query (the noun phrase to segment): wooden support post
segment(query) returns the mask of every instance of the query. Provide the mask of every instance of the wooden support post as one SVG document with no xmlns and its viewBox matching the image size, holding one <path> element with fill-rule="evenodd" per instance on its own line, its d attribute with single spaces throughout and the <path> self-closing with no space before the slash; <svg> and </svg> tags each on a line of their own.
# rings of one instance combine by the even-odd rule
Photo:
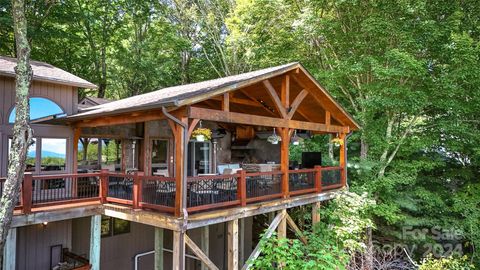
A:
<svg viewBox="0 0 480 270">
<path fill-rule="evenodd" d="M 282 140 L 281 143 L 281 147 L 280 151 L 281 161 L 280 168 L 282 172 L 281 184 L 282 190 L 283 198 L 288 198 L 289 196 L 289 177 L 288 173 L 289 165 L 289 150 L 290 140 L 289 131 L 291 131 L 287 128 L 281 128 L 280 131 L 280 135 Z"/>
<path fill-rule="evenodd" d="M 32 203 L 32 199 L 33 177 L 31 172 L 25 172 L 24 174 L 24 178 L 22 188 L 22 203 L 23 213 L 25 214 L 29 214 L 31 213 Z"/>
<path fill-rule="evenodd" d="M 4 248 L 3 261 L 3 270 L 15 270 L 16 268 L 16 256 L 17 234 L 17 228 L 11 228 L 8 233 L 5 244 Z"/>
<path fill-rule="evenodd" d="M 285 108 L 289 108 L 290 106 L 290 77 L 289 75 L 285 75 L 282 79 L 281 92 L 281 99 L 282 103 Z"/>
<path fill-rule="evenodd" d="M 135 209 L 139 209 L 142 198 L 142 176 L 145 174 L 142 172 L 136 172 L 134 173 L 133 184 L 133 208 Z"/>
<path fill-rule="evenodd" d="M 239 221 L 239 237 L 240 235 L 239 244 L 239 265 L 243 265 L 244 264 L 245 256 L 245 218 L 241 218 Z"/>
<path fill-rule="evenodd" d="M 234 219 L 236 220 L 228 221 L 227 225 L 228 229 L 228 266 L 227 270 L 238 270 L 239 265 L 238 256 L 238 219 Z"/>
<path fill-rule="evenodd" d="M 155 252 L 154 267 L 155 270 L 163 270 L 164 262 L 164 258 L 163 254 L 164 254 L 163 250 L 164 236 L 164 230 L 163 228 L 155 227 L 155 244 L 154 248 Z"/>
<path fill-rule="evenodd" d="M 239 173 L 237 188 L 237 194 L 238 198 L 240 201 L 241 206 L 246 206 L 246 171 L 244 170 L 240 170 Z"/>
<path fill-rule="evenodd" d="M 340 167 L 342 168 L 341 173 L 341 182 L 342 186 L 346 186 L 346 172 L 347 168 L 346 155 L 346 134 L 342 133 L 340 136 L 340 138 L 343 142 L 344 143 L 340 146 L 340 150 L 339 159 Z"/>
<path fill-rule="evenodd" d="M 185 232 L 179 231 L 173 231 L 173 248 L 172 269 L 175 270 L 184 270 L 185 268 Z"/>
<path fill-rule="evenodd" d="M 223 111 L 227 111 L 227 113 L 230 109 L 229 108 L 230 100 L 229 100 L 230 98 L 229 93 L 225 93 L 223 94 L 222 105 L 222 109 Z"/>
<path fill-rule="evenodd" d="M 184 129 L 182 126 L 176 123 L 169 119 L 170 126 L 174 135 L 175 147 L 175 179 L 176 183 L 175 204 L 174 216 L 180 217 L 184 214 L 183 209 L 185 206 L 186 187 L 183 186 L 184 181 L 183 180 L 185 176 L 184 173 L 184 166 L 187 166 L 184 163 L 184 157 L 187 153 L 185 152 Z M 188 118 L 182 117 L 181 120 L 183 123 L 188 124 Z"/>
<path fill-rule="evenodd" d="M 277 229 L 277 234 L 278 238 L 286 238 L 287 236 L 287 225 L 286 216 L 287 214 L 286 209 L 284 209 L 280 211 L 280 215 L 281 213 L 283 217 L 280 222 Z"/>
<path fill-rule="evenodd" d="M 100 180 L 100 187 L 99 192 L 100 200 L 102 204 L 107 202 L 108 193 L 109 181 L 108 175 L 109 173 L 108 169 L 102 169 L 100 173 L 99 182 Z"/>
<path fill-rule="evenodd" d="M 317 203 L 312 204 L 312 225 L 314 225 L 320 222 L 320 214 L 321 202 L 315 202 Z"/>
<path fill-rule="evenodd" d="M 201 228 L 201 249 L 208 258 L 209 256 L 209 226 L 207 225 Z M 201 266 L 201 270 L 208 270 L 208 266 L 203 263 Z"/>
<path fill-rule="evenodd" d="M 101 252 L 100 254 L 101 246 L 101 215 L 95 215 L 91 217 L 90 240 L 89 262 L 91 266 L 91 270 L 100 270 L 100 260 Z"/>
<path fill-rule="evenodd" d="M 299 228 L 294 221 L 290 216 L 291 215 L 286 214 L 285 219 L 290 228 L 294 231 L 298 238 L 306 245 L 307 245 L 307 240 L 303 233 Z"/>
</svg>

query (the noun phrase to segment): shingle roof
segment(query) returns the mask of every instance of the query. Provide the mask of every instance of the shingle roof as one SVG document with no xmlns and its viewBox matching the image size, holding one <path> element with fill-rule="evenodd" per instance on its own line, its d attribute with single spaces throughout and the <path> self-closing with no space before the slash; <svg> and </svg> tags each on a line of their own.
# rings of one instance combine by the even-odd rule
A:
<svg viewBox="0 0 480 270">
<path fill-rule="evenodd" d="M 86 110 L 91 107 L 103 104 L 109 103 L 115 101 L 109 99 L 94 97 L 85 97 L 79 102 L 78 107 L 78 108 L 82 110 Z"/>
<path fill-rule="evenodd" d="M 175 86 L 166 88 L 140 95 L 134 96 L 116 101 L 88 108 L 89 110 L 66 118 L 83 118 L 100 114 L 104 115 L 106 114 L 148 109 L 148 107 L 173 106 L 180 106 L 198 102 L 197 98 L 201 95 L 205 95 L 213 93 L 218 93 L 245 86 L 254 83 L 259 79 L 269 75 L 274 76 L 281 74 L 298 67 L 299 63 L 289 63 L 289 64 L 268 68 L 236 75 L 210 80 L 191 84 Z"/>
<path fill-rule="evenodd" d="M 33 71 L 33 80 L 49 82 L 68 85 L 79 87 L 92 89 L 97 88 L 97 86 L 85 80 L 66 71 L 56 67 L 47 63 L 36 61 L 30 61 L 31 66 Z M 18 59 L 2 56 L 0 56 L 0 75 L 11 77 L 15 77 L 15 73 L 14 69 Z"/>
</svg>

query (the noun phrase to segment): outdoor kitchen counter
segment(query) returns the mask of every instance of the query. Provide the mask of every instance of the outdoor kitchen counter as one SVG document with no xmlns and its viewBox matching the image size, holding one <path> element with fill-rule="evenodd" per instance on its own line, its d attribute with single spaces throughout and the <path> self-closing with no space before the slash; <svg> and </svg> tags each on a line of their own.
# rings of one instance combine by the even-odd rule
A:
<svg viewBox="0 0 480 270">
<path fill-rule="evenodd" d="M 280 170 L 280 164 L 270 164 L 265 163 L 261 164 L 242 164 L 242 169 L 249 173 L 256 172 L 265 172 L 276 171 Z"/>
</svg>

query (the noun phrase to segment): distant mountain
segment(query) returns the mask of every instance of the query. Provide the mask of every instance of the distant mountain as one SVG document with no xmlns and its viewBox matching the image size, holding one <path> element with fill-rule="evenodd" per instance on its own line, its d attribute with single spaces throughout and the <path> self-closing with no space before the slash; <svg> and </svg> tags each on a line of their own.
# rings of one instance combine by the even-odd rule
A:
<svg viewBox="0 0 480 270">
<path fill-rule="evenodd" d="M 49 151 L 42 151 L 42 157 L 48 157 L 61 158 L 65 158 L 65 154 L 57 153 Z M 28 152 L 28 157 L 32 157 L 31 158 L 35 157 L 36 151 L 34 150 Z"/>
</svg>

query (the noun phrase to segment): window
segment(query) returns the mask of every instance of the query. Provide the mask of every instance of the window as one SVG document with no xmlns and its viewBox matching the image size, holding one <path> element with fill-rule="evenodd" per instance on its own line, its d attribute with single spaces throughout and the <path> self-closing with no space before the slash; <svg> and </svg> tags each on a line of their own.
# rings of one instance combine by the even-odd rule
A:
<svg viewBox="0 0 480 270">
<path fill-rule="evenodd" d="M 31 97 L 30 100 L 30 120 L 33 120 L 55 115 L 60 116 L 65 114 L 61 107 L 54 102 L 48 99 L 39 97 Z M 9 123 L 14 124 L 16 112 L 15 107 L 11 112 L 9 116 Z"/>
<path fill-rule="evenodd" d="M 33 138 L 34 143 L 29 147 L 27 154 L 26 165 L 26 171 L 35 173 L 44 172 L 61 171 L 65 171 L 66 165 L 67 142 L 67 138 Z M 9 138 L 9 149 L 11 148 L 12 138 Z M 40 166 L 37 168 L 38 164 Z"/>
<path fill-rule="evenodd" d="M 27 153 L 26 164 L 26 172 L 35 172 L 36 164 L 36 138 L 33 139 L 33 144 L 29 146 Z M 12 138 L 9 138 L 8 143 L 8 147 L 10 153 L 12 142 Z"/>
<path fill-rule="evenodd" d="M 163 169 L 167 169 L 168 155 L 168 140 L 153 139 L 152 142 L 151 159 L 151 163 L 152 171 L 155 172 L 156 170 Z"/>
<path fill-rule="evenodd" d="M 114 218 L 112 217 L 102 216 L 101 225 L 101 235 L 102 237 L 106 237 L 123 234 L 131 232 L 130 231 L 130 222 L 125 220 Z"/>
<path fill-rule="evenodd" d="M 65 170 L 66 160 L 67 140 L 63 138 L 41 138 L 41 171 L 61 171 Z"/>
</svg>

